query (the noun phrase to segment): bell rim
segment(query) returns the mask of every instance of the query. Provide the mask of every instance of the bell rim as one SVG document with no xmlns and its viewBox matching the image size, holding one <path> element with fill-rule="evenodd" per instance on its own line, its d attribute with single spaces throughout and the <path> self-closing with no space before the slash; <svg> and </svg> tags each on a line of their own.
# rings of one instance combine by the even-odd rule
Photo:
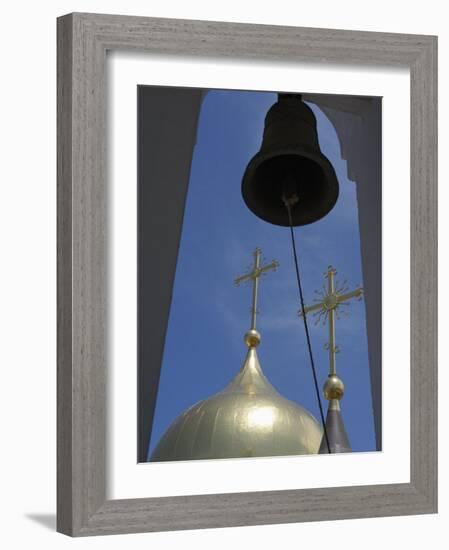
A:
<svg viewBox="0 0 449 550">
<path fill-rule="evenodd" d="M 282 222 L 276 217 L 275 221 L 262 213 L 255 203 L 249 198 L 247 190 L 249 185 L 249 181 L 257 168 L 263 162 L 279 155 L 293 155 L 308 158 L 317 162 L 324 171 L 327 180 L 330 184 L 329 187 L 334 190 L 332 198 L 322 210 L 319 216 L 309 221 L 298 221 L 299 216 L 292 212 L 292 218 L 293 226 L 300 226 L 309 225 L 324 218 L 334 207 L 337 202 L 339 195 L 339 182 L 334 168 L 332 164 L 326 156 L 322 154 L 303 146 L 301 147 L 296 146 L 288 147 L 283 146 L 282 148 L 274 148 L 267 152 L 260 151 L 255 154 L 248 164 L 242 179 L 241 190 L 244 201 L 249 210 L 261 219 L 274 225 L 286 227 L 290 225 L 288 221 Z"/>
</svg>

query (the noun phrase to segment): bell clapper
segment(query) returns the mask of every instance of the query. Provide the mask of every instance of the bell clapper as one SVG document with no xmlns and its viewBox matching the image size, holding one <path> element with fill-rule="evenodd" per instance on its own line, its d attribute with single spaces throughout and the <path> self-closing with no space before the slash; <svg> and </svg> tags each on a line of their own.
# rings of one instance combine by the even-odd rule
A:
<svg viewBox="0 0 449 550">
<path fill-rule="evenodd" d="M 283 202 L 286 207 L 286 208 L 290 208 L 299 202 L 299 198 L 297 194 L 295 193 L 287 196 L 285 193 L 282 196 L 282 198 Z"/>
<path fill-rule="evenodd" d="M 284 179 L 282 186 L 283 191 L 282 194 L 282 200 L 287 209 L 292 207 L 299 202 L 299 197 L 297 193 L 297 186 L 295 181 L 291 174 L 287 173 L 286 177 Z"/>
</svg>

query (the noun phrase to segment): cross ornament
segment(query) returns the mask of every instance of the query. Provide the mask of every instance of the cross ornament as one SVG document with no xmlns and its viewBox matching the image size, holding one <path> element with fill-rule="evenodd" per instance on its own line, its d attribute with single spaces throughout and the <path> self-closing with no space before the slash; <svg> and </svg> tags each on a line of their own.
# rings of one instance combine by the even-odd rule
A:
<svg viewBox="0 0 449 550">
<path fill-rule="evenodd" d="M 363 288 L 359 287 L 349 292 L 345 280 L 341 285 L 335 282 L 335 276 L 338 272 L 330 265 L 324 275 L 327 279 L 327 288 L 323 285 L 322 291 L 315 291 L 318 296 L 315 300 L 315 304 L 305 307 L 305 314 L 314 313 L 317 318 L 314 324 L 318 324 L 324 316 L 323 325 L 329 320 L 329 341 L 325 347 L 329 351 L 330 375 L 336 375 L 336 353 L 340 352 L 335 340 L 335 318 L 340 319 L 340 314 L 339 307 L 349 305 L 349 300 L 354 298 L 361 300 L 363 296 Z M 298 315 L 302 316 L 302 311 L 300 310 Z"/>
<path fill-rule="evenodd" d="M 252 294 L 251 321 L 251 329 L 256 330 L 257 303 L 258 293 L 258 285 L 260 277 L 271 270 L 275 271 L 279 267 L 279 263 L 275 260 L 264 266 L 260 266 L 261 254 L 261 250 L 257 247 L 253 253 L 254 261 L 253 266 L 250 272 L 238 277 L 234 281 L 235 285 L 238 286 L 242 283 L 252 281 L 253 285 Z"/>
</svg>

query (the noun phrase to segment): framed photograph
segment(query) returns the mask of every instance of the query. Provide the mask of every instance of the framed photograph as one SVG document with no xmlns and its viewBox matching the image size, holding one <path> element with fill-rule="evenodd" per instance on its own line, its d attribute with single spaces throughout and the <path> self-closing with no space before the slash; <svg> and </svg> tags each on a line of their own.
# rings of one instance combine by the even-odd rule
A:
<svg viewBox="0 0 449 550">
<path fill-rule="evenodd" d="M 204 528 L 429 513 L 437 511 L 437 241 L 436 237 L 437 177 L 437 39 L 429 36 L 160 19 L 96 14 L 72 14 L 58 18 L 58 531 L 73 536 Z"/>
</svg>

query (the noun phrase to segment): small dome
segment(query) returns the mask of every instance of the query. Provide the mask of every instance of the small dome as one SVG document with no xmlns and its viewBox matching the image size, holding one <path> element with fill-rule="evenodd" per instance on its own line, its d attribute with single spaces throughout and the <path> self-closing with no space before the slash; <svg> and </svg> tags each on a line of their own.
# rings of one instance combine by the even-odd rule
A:
<svg viewBox="0 0 449 550">
<path fill-rule="evenodd" d="M 274 456 L 314 454 L 318 453 L 322 437 L 322 428 L 315 418 L 301 406 L 281 396 L 269 382 L 261 370 L 255 347 L 250 347 L 243 367 L 234 379 L 224 390 L 205 400 L 196 403 L 175 419 L 164 434 L 150 457 L 151 461 L 159 461 Z"/>
</svg>

